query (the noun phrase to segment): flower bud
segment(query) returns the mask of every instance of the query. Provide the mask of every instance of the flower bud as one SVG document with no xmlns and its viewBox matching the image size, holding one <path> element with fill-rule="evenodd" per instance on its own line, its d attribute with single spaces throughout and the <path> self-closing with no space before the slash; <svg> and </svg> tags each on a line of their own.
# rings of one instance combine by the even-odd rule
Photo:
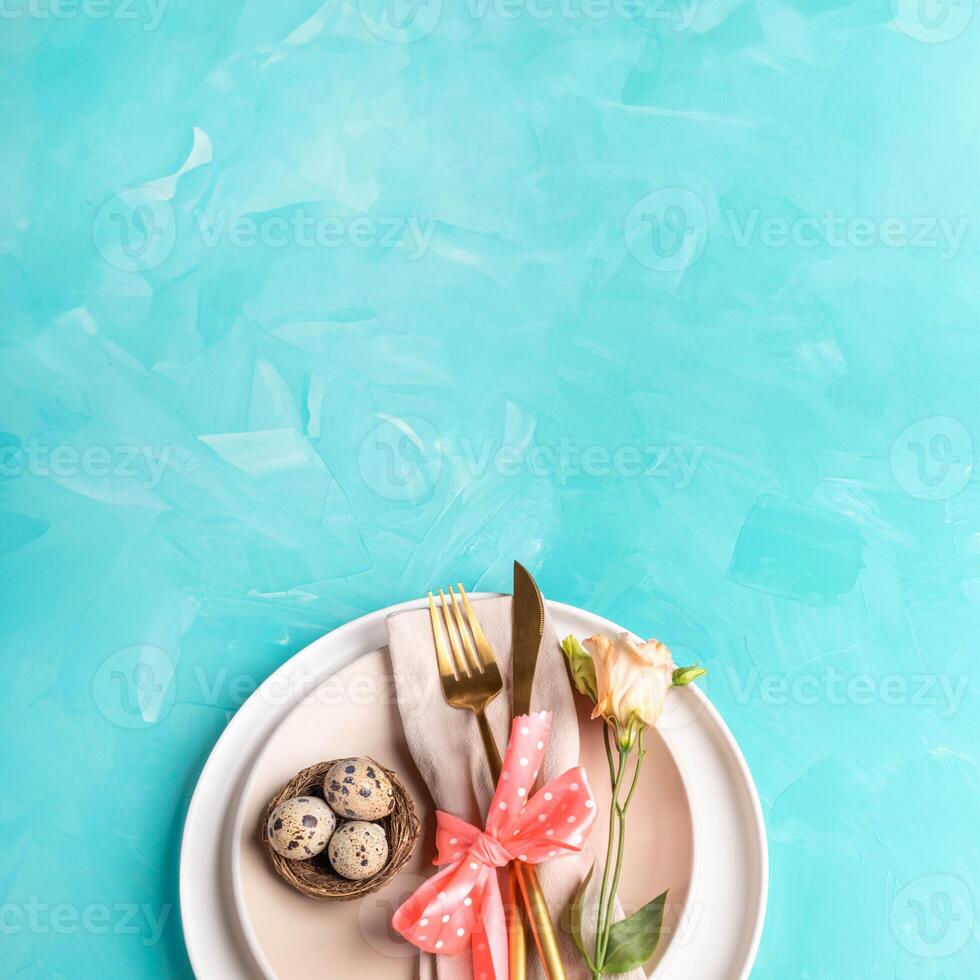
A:
<svg viewBox="0 0 980 980">
<path fill-rule="evenodd" d="M 707 669 L 696 665 L 678 668 L 673 671 L 673 686 L 678 687 L 688 686 L 687 685 L 708 673 Z"/>
<path fill-rule="evenodd" d="M 592 658 L 575 637 L 570 635 L 561 642 L 561 648 L 567 659 L 573 684 L 580 693 L 590 697 L 594 703 L 597 699 L 596 668 Z"/>
</svg>

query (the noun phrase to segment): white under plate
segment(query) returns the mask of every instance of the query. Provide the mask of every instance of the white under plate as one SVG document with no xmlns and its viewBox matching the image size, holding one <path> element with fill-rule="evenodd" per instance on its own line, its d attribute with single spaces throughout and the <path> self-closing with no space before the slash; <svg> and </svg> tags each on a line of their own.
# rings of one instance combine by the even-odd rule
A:
<svg viewBox="0 0 980 980">
<path fill-rule="evenodd" d="M 385 618 L 393 611 L 420 605 L 415 602 L 380 610 L 321 637 L 278 669 L 237 712 L 215 747 L 199 781 L 187 815 L 181 853 L 181 913 L 188 952 L 198 980 L 241 978 L 296 980 L 321 976 L 326 958 L 346 976 L 407 980 L 415 975 L 414 951 L 386 927 L 391 912 L 431 869 L 431 802 L 413 767 L 402 738 L 387 665 Z M 752 967 L 763 925 L 767 887 L 767 851 L 759 801 L 745 762 L 728 729 L 702 693 L 693 687 L 672 693 L 656 739 L 650 739 L 642 791 L 634 809 L 649 819 L 631 819 L 630 857 L 619 894 L 630 909 L 670 886 L 671 892 L 663 942 L 649 974 L 658 980 L 745 980 Z M 362 902 L 324 904 L 298 895 L 276 877 L 257 843 L 257 824 L 266 800 L 299 769 L 322 759 L 369 754 L 402 774 L 427 824 L 413 860 L 387 888 Z M 609 797 L 599 725 L 582 718 L 582 754 L 602 810 Z M 570 606 L 548 603 L 558 635 L 618 631 L 616 625 Z M 604 840 L 604 827 L 597 826 L 595 842 Z"/>
</svg>

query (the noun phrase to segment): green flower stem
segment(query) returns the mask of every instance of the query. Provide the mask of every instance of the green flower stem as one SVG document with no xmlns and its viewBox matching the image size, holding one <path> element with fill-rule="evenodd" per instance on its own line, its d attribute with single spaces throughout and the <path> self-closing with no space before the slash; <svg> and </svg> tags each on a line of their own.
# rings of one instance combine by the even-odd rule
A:
<svg viewBox="0 0 980 980">
<path fill-rule="evenodd" d="M 638 735 L 637 748 L 638 755 L 632 783 L 626 799 L 620 811 L 621 816 L 625 819 L 626 812 L 631 802 L 638 784 L 641 764 L 646 754 L 643 745 L 643 738 L 644 732 L 641 728 Z"/>
<path fill-rule="evenodd" d="M 622 805 L 616 804 L 616 814 L 618 825 L 618 849 L 612 885 L 608 898 L 608 906 L 606 910 L 602 955 L 604 960 L 608 947 L 609 937 L 613 923 L 615 905 L 625 853 L 626 827 L 627 812 L 638 784 L 640 769 L 645 754 L 642 746 L 643 732 L 641 728 L 638 738 L 636 762 L 632 781 L 625 800 Z M 620 753 L 624 769 L 630 751 L 621 749 Z"/>
<path fill-rule="evenodd" d="M 614 914 L 617 890 L 625 851 L 625 825 L 619 800 L 620 786 L 617 785 L 613 800 L 613 806 L 610 818 L 616 825 L 617 836 L 616 856 L 611 887 L 605 900 L 606 902 L 603 919 L 601 949 L 598 962 L 604 963 L 608 947 L 608 942 Z M 620 771 L 624 776 L 628 763 L 629 750 L 619 747 Z M 607 864 L 609 864 L 612 854 L 611 849 L 607 856 Z"/>
<path fill-rule="evenodd" d="M 601 967 L 608 938 L 608 925 L 604 915 L 607 905 L 607 897 L 610 874 L 612 870 L 613 853 L 616 845 L 615 835 L 618 825 L 617 815 L 619 807 L 619 796 L 626 768 L 626 756 L 621 748 L 618 768 L 614 762 L 609 740 L 611 730 L 606 726 L 605 735 L 605 745 L 613 790 L 610 812 L 607 850 L 600 895 L 595 945 L 595 957 L 593 967 L 593 977 L 597 978 L 602 975 Z"/>
<path fill-rule="evenodd" d="M 646 754 L 643 748 L 643 732 L 641 728 L 637 744 L 637 758 L 631 783 L 624 801 L 620 804 L 620 797 L 631 751 L 618 745 L 619 756 L 618 767 L 614 761 L 609 741 L 608 729 L 605 743 L 613 790 L 610 812 L 610 830 L 599 907 L 596 937 L 595 958 L 592 967 L 593 978 L 601 978 L 615 911 L 615 903 L 625 855 L 626 816 L 638 784 L 641 765 Z M 610 872 L 612 876 L 611 889 L 609 885 Z"/>
</svg>

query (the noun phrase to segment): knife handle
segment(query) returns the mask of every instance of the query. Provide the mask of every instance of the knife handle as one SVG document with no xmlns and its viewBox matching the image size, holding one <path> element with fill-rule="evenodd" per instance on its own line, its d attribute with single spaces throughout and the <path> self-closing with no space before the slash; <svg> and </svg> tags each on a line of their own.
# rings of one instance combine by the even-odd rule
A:
<svg viewBox="0 0 980 980">
<path fill-rule="evenodd" d="M 536 869 L 531 865 L 515 860 L 514 867 L 525 905 L 529 912 L 531 931 L 547 977 L 551 980 L 566 980 L 566 975 L 559 949 L 554 925 L 537 876 Z"/>
</svg>

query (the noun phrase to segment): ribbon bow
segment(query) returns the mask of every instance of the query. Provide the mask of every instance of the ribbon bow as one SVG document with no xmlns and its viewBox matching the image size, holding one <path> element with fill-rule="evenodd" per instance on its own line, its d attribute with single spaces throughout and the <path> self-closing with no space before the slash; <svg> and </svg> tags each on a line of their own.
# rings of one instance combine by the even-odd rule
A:
<svg viewBox="0 0 980 980">
<path fill-rule="evenodd" d="M 434 863 L 444 868 L 427 881 L 397 910 L 392 920 L 393 927 L 412 944 L 427 952 L 447 955 L 460 953 L 471 944 L 475 978 L 507 978 L 507 927 L 496 872 L 514 859 L 533 864 L 581 851 L 595 818 L 595 802 L 583 767 L 572 768 L 528 797 L 544 757 L 553 722 L 550 711 L 514 719 L 502 770 L 483 831 L 444 811 L 437 811 L 436 856 Z"/>
</svg>

